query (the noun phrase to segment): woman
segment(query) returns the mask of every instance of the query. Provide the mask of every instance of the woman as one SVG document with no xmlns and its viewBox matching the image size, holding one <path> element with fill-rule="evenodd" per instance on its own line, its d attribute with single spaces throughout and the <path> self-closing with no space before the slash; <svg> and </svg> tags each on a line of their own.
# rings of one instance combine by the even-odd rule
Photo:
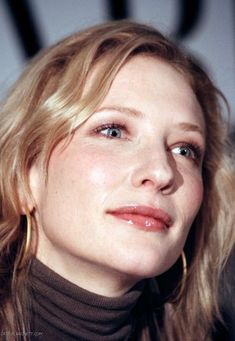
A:
<svg viewBox="0 0 235 341">
<path fill-rule="evenodd" d="M 182 340 L 209 340 L 215 318 L 220 318 L 217 295 L 220 274 L 234 244 L 234 233 L 232 227 L 234 216 L 231 206 L 234 201 L 233 172 L 229 156 L 225 154 L 226 136 L 219 101 L 220 93 L 196 62 L 153 28 L 131 22 L 116 22 L 101 25 L 71 36 L 46 50 L 31 62 L 8 96 L 1 113 L 1 230 L 1 330 L 6 339 L 31 339 L 40 337 L 44 340 Z"/>
</svg>

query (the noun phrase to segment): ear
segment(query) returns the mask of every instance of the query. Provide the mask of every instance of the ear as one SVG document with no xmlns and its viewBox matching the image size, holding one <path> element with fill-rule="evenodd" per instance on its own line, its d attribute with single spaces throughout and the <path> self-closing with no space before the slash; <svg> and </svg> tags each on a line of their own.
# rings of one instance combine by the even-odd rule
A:
<svg viewBox="0 0 235 341">
<path fill-rule="evenodd" d="M 20 193 L 20 199 L 22 211 L 22 214 L 26 214 L 26 212 L 32 212 L 37 205 L 38 204 L 41 193 L 41 189 L 43 188 L 42 183 L 42 171 L 40 166 L 39 163 L 35 162 L 32 166 L 29 171 L 28 178 L 28 188 L 27 193 L 25 189 L 24 194 L 21 190 Z"/>
</svg>

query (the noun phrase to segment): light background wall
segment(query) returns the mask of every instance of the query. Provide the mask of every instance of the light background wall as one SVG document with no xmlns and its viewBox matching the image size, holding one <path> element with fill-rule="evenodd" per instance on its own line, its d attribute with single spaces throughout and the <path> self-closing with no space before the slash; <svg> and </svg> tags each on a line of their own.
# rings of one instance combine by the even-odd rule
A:
<svg viewBox="0 0 235 341">
<path fill-rule="evenodd" d="M 224 93 L 228 100 L 232 110 L 233 120 L 235 125 L 235 25 L 234 21 L 235 15 L 235 7 L 234 0 L 204 0 L 202 3 L 202 13 L 194 31 L 181 42 L 184 46 L 195 54 L 203 63 L 217 85 Z M 86 27 L 109 20 L 106 3 L 104 0 L 30 0 L 30 2 L 36 22 L 40 30 L 44 45 L 47 46 L 72 32 L 77 31 Z M 24 55 L 9 13 L 3 0 L 0 0 L 0 44 L 1 48 L 0 57 L 0 98 L 2 98 L 13 81 L 17 78 L 25 64 Z M 165 33 L 170 34 L 176 32 L 179 22 L 180 7 L 179 6 L 180 1 L 176 0 L 129 0 L 131 19 L 150 24 L 158 28 Z"/>
</svg>

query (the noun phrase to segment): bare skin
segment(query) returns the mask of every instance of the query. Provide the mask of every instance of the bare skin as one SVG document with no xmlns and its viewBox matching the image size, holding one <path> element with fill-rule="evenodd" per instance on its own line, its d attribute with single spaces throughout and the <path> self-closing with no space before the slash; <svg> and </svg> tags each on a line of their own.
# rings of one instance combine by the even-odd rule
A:
<svg viewBox="0 0 235 341">
<path fill-rule="evenodd" d="M 168 64 L 153 58 L 140 56 L 132 59 L 120 70 L 100 108 L 78 129 L 67 148 L 63 150 L 58 145 L 52 154 L 49 165 L 49 176 L 47 186 L 45 186 L 40 168 L 35 164 L 30 171 L 30 180 L 39 232 L 37 256 L 41 261 L 65 278 L 81 287 L 98 294 L 112 297 L 121 295 L 142 279 L 159 275 L 168 269 L 178 258 L 182 250 L 191 225 L 200 207 L 203 195 L 203 188 L 201 170 L 205 145 L 205 125 L 203 115 L 193 92 L 184 77 Z M 166 226 L 164 219 L 157 225 L 152 217 L 143 217 L 128 219 L 110 214 L 124 207 L 136 208 L 141 207 L 165 212 L 170 218 L 170 226 Z M 155 226 L 159 226 L 159 231 L 149 231 L 143 224 Z"/>
</svg>

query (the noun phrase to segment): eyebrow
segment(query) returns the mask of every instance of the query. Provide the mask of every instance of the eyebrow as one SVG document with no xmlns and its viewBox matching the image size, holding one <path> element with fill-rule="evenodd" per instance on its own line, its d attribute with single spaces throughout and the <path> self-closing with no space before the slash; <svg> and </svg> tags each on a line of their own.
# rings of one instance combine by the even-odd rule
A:
<svg viewBox="0 0 235 341">
<path fill-rule="evenodd" d="M 131 107 L 127 107 L 119 106 L 113 105 L 115 106 L 107 106 L 101 107 L 98 111 L 98 112 L 103 111 L 109 110 L 114 111 L 118 111 L 122 113 L 130 115 L 136 117 L 140 117 L 140 118 L 144 117 L 144 113 L 136 109 Z"/>
<path fill-rule="evenodd" d="M 131 107 L 126 107 L 114 105 L 110 106 L 105 106 L 100 108 L 97 112 L 106 111 L 106 110 L 117 111 L 126 114 L 136 117 L 140 118 L 144 118 L 144 116 L 145 116 L 143 112 Z M 184 131 L 189 132 L 197 132 L 201 134 L 203 136 L 205 135 L 203 129 L 199 126 L 195 124 L 186 122 L 181 122 L 175 125 L 177 126 L 175 127 L 179 128 Z"/>
<path fill-rule="evenodd" d="M 197 132 L 204 136 L 205 135 L 203 129 L 200 127 L 198 125 L 186 122 L 182 122 L 177 124 L 176 123 L 176 127 L 177 127 L 184 131 L 188 132 L 193 131 L 193 132 Z"/>
</svg>

